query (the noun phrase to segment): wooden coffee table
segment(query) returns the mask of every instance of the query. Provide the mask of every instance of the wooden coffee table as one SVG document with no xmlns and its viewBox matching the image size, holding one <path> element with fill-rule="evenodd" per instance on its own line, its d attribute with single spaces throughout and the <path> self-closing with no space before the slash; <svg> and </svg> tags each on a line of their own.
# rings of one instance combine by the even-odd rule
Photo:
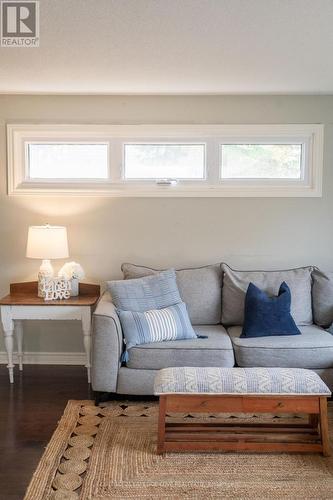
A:
<svg viewBox="0 0 333 500">
<path fill-rule="evenodd" d="M 4 333 L 4 337 L 8 360 L 8 366 L 10 383 L 14 383 L 14 365 L 13 360 L 14 330 L 16 335 L 18 351 L 19 369 L 23 370 L 23 362 L 24 356 L 22 348 L 23 334 L 23 329 L 22 320 L 78 320 L 82 322 L 83 341 L 86 357 L 85 367 L 87 368 L 88 383 L 90 383 L 91 353 L 91 323 L 92 313 L 100 297 L 100 285 L 80 283 L 78 296 L 67 299 L 48 301 L 38 297 L 38 284 L 35 280 L 34 282 L 16 283 L 10 285 L 10 293 L 0 300 L 1 320 Z"/>
<path fill-rule="evenodd" d="M 327 412 L 327 399 L 332 393 L 316 372 L 307 369 L 254 367 L 250 368 L 232 367 L 174 367 L 160 370 L 154 380 L 154 394 L 160 396 L 157 452 L 214 451 L 291 452 L 319 452 L 326 456 L 330 455 Z M 263 423 L 247 422 L 241 423 L 239 419 L 226 422 L 219 419 L 207 419 L 189 422 L 182 417 L 179 421 L 167 418 L 170 413 L 181 414 L 196 413 L 203 414 L 238 413 L 251 415 L 256 414 L 308 414 L 307 420 L 301 419 L 286 423 L 269 418 Z"/>
<path fill-rule="evenodd" d="M 285 396 L 213 395 L 168 394 L 160 396 L 157 452 L 161 454 L 168 452 L 219 451 L 286 452 L 320 452 L 325 456 L 330 456 L 327 414 L 327 397 L 319 396 Z M 271 422 L 263 423 L 220 423 L 202 422 L 198 423 L 186 422 L 178 423 L 166 421 L 166 414 L 171 413 L 245 413 L 249 414 L 268 413 L 277 414 L 284 413 L 309 414 L 309 420 L 300 424 L 283 424 Z"/>
</svg>

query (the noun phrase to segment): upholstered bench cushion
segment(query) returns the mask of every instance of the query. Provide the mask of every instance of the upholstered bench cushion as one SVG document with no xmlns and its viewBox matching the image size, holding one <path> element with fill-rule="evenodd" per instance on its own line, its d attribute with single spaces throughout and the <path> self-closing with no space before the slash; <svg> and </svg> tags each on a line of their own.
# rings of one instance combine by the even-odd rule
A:
<svg viewBox="0 0 333 500">
<path fill-rule="evenodd" d="M 155 395 L 180 393 L 185 394 L 236 394 L 284 395 L 331 395 L 330 390 L 317 374 L 311 370 L 287 368 L 229 368 L 207 367 L 175 367 L 160 370 L 155 378 L 154 389 Z"/>
</svg>

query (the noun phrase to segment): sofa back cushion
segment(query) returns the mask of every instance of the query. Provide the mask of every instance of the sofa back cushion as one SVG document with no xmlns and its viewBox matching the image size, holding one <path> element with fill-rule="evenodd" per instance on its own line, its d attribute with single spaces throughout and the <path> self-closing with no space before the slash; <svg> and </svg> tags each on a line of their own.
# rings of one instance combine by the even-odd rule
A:
<svg viewBox="0 0 333 500">
<path fill-rule="evenodd" d="M 312 275 L 313 282 L 312 295 L 313 312 L 314 322 L 318 325 L 326 328 L 333 323 L 333 272 L 325 272 L 318 269 L 314 269 Z"/>
<path fill-rule="evenodd" d="M 308 267 L 279 271 L 239 271 L 231 269 L 228 265 L 222 264 L 223 273 L 222 306 L 222 323 L 228 326 L 235 325 L 243 325 L 244 319 L 245 295 L 250 282 L 254 284 L 262 290 L 271 295 L 277 295 L 282 282 L 285 281 L 290 288 L 291 296 L 291 313 L 297 325 L 309 325 L 313 323 L 312 314 L 311 291 L 311 277 L 312 267 Z"/>
<path fill-rule="evenodd" d="M 192 324 L 197 325 L 203 324 L 206 325 L 220 323 L 221 317 L 221 300 L 222 272 L 220 263 L 197 268 L 181 269 L 176 271 L 176 278 L 181 298 L 186 304 L 189 316 Z M 162 271 L 142 266 L 126 263 L 125 262 L 122 266 L 122 271 L 125 279 L 131 279 L 159 273 Z"/>
</svg>

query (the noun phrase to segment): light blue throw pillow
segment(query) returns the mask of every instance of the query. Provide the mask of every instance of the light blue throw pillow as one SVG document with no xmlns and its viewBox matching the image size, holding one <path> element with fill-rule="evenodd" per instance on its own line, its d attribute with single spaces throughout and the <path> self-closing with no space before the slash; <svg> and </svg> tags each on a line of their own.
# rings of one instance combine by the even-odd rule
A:
<svg viewBox="0 0 333 500">
<path fill-rule="evenodd" d="M 121 361 L 128 362 L 128 350 L 133 346 L 152 342 L 156 342 L 185 339 L 192 339 L 197 338 L 189 319 L 185 303 L 181 302 L 167 308 L 150 310 L 145 312 L 125 311 L 117 308 L 125 340 L 126 350 L 122 356 Z"/>
<path fill-rule="evenodd" d="M 174 268 L 155 275 L 130 280 L 108 281 L 107 285 L 112 297 L 112 301 L 119 310 L 142 312 L 154 309 L 162 309 L 181 302 L 181 299 L 176 281 L 176 274 Z"/>
</svg>

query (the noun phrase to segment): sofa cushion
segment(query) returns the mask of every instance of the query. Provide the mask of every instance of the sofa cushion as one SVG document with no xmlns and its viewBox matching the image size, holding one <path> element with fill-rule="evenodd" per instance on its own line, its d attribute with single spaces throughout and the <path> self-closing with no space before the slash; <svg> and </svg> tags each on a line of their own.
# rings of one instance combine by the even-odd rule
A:
<svg viewBox="0 0 333 500">
<path fill-rule="evenodd" d="M 166 271 L 162 272 L 155 276 L 149 276 L 129 281 L 120 280 L 107 282 L 108 288 L 111 294 L 112 300 L 116 307 L 122 310 L 128 310 L 132 311 L 143 312 L 148 310 L 165 308 L 181 302 L 180 296 L 176 281 L 175 271 L 171 269 Z"/>
<path fill-rule="evenodd" d="M 176 270 L 176 277 L 181 298 L 186 304 L 191 322 L 195 325 L 206 324 L 204 325 L 220 323 L 221 315 L 221 300 L 222 272 L 220 264 L 215 264 L 202 267 Z M 159 270 L 127 263 L 123 263 L 122 268 L 125 280 L 155 274 L 161 272 Z"/>
<path fill-rule="evenodd" d="M 313 284 L 312 289 L 312 296 L 313 312 L 314 322 L 318 325 L 325 327 L 327 327 L 331 325 L 333 321 L 333 272 L 325 272 L 315 268 L 312 273 Z"/>
<path fill-rule="evenodd" d="M 284 280 L 290 288 L 291 296 L 291 313 L 297 325 L 312 325 L 311 277 L 312 267 L 307 267 L 281 271 L 239 271 L 231 269 L 227 264 L 222 265 L 223 273 L 222 306 L 222 323 L 227 326 L 236 325 L 243 325 L 244 319 L 245 295 L 250 282 L 251 282 L 262 290 L 272 295 L 278 295 L 279 287 Z"/>
<path fill-rule="evenodd" d="M 194 329 L 197 335 L 204 335 L 208 338 L 201 338 L 190 340 L 164 341 L 164 342 L 144 344 L 129 349 L 129 360 L 127 363 L 127 368 L 144 369 L 160 369 L 168 367 L 183 366 L 213 366 L 230 367 L 234 366 L 234 356 L 231 341 L 226 331 L 222 325 L 207 325 L 203 326 L 196 326 Z"/>
<path fill-rule="evenodd" d="M 315 325 L 300 327 L 301 335 L 292 336 L 270 337 L 246 338 L 240 338 L 242 327 L 238 326 L 228 328 L 228 332 L 230 336 L 233 346 L 237 365 L 241 367 L 284 367 L 316 369 L 325 368 L 333 368 L 333 336 L 323 329 Z"/>
</svg>

